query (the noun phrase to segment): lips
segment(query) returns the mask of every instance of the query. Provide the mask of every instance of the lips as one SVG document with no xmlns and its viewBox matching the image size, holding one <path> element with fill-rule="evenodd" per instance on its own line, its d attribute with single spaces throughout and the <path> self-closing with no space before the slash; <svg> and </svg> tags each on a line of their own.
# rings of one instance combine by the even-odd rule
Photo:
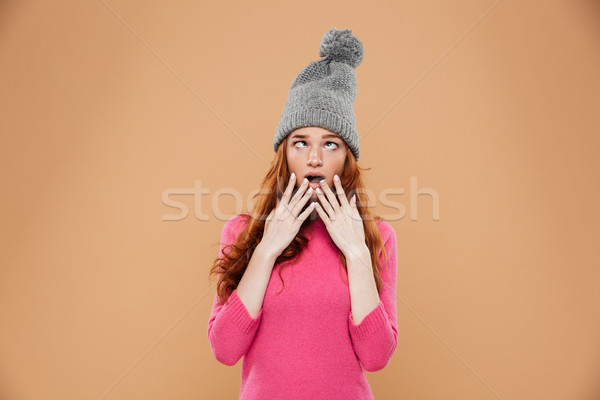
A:
<svg viewBox="0 0 600 400">
<path fill-rule="evenodd" d="M 322 174 L 314 172 L 315 173 L 310 173 L 305 176 L 309 181 L 313 183 L 317 183 L 324 179 L 324 177 Z"/>
</svg>

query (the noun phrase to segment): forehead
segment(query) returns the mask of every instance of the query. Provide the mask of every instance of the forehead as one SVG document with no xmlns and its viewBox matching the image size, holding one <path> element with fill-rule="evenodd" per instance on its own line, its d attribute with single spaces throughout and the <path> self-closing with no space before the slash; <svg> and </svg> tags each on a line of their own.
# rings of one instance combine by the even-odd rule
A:
<svg viewBox="0 0 600 400">
<path fill-rule="evenodd" d="M 290 134 L 290 138 L 309 138 L 320 139 L 318 138 L 329 139 L 333 138 L 336 139 L 340 139 L 340 136 L 324 128 L 318 127 L 303 127 L 295 130 Z"/>
</svg>

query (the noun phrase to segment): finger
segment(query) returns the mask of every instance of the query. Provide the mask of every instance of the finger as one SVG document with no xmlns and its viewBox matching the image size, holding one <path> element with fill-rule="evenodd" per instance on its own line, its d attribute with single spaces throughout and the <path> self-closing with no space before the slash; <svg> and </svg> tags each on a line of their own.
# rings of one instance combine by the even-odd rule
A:
<svg viewBox="0 0 600 400">
<path fill-rule="evenodd" d="M 321 187 L 324 193 L 327 197 L 331 206 L 332 206 L 335 211 L 336 212 L 340 210 L 340 206 L 336 197 L 327 184 L 325 180 L 323 180 L 319 183 L 321 183 Z"/>
<path fill-rule="evenodd" d="M 356 192 L 352 197 L 350 201 L 351 208 L 352 210 L 353 216 L 356 220 L 361 219 L 362 221 L 362 216 L 361 216 L 357 206 L 357 203 Z"/>
<path fill-rule="evenodd" d="M 270 215 L 268 216 L 272 217 L 268 219 L 273 219 L 276 214 L 277 216 L 277 213 L 280 209 L 281 199 L 279 198 L 276 199 L 276 204 L 274 208 L 272 210 Z"/>
<path fill-rule="evenodd" d="M 327 227 L 329 225 L 330 221 L 329 217 L 328 216 L 323 208 L 320 204 L 315 202 L 315 206 L 314 209 L 318 211 L 317 212 Z"/>
<path fill-rule="evenodd" d="M 304 191 L 308 188 L 308 179 L 304 178 L 304 179 L 294 196 L 290 202 L 289 201 L 290 206 L 294 206 L 297 201 L 304 195 Z"/>
<path fill-rule="evenodd" d="M 294 175 L 294 180 L 290 179 L 290 183 L 285 192 L 284 197 L 282 197 L 282 200 L 286 200 L 283 203 L 284 214 L 283 218 L 287 218 L 288 214 L 293 214 L 292 209 L 292 205 L 294 204 L 295 200 L 297 197 L 297 192 L 296 190 L 296 195 L 294 195 L 291 201 L 290 198 L 292 194 L 296 189 L 295 184 L 295 173 Z"/>
<path fill-rule="evenodd" d="M 271 209 L 271 210 L 267 216 L 267 218 L 270 218 L 275 212 L 276 208 L 275 208 Z"/>
<path fill-rule="evenodd" d="M 294 205 L 293 211 L 293 215 L 297 215 L 304 206 L 308 200 L 309 200 L 312 195 L 313 189 L 309 188 L 305 193 L 303 197 Z"/>
<path fill-rule="evenodd" d="M 321 208 L 326 212 L 327 212 L 328 216 L 330 219 L 334 219 L 335 213 L 335 211 L 333 210 L 324 194 L 323 190 L 317 188 L 317 195 L 321 203 Z"/>
<path fill-rule="evenodd" d="M 303 221 L 306 219 L 315 208 L 315 205 L 319 203 L 316 202 L 313 202 L 307 207 L 305 211 L 304 211 L 298 216 L 298 220 Z"/>
<path fill-rule="evenodd" d="M 339 198 L 340 203 L 342 206 L 342 208 L 349 207 L 350 205 L 347 199 L 341 183 L 341 181 L 337 175 L 335 175 L 334 180 L 334 185 L 336 189 L 337 194 Z"/>
<path fill-rule="evenodd" d="M 282 197 L 282 201 L 283 199 L 286 204 L 289 200 L 289 198 L 292 191 L 295 185 L 296 178 L 294 173 L 292 173 L 285 191 Z"/>
</svg>

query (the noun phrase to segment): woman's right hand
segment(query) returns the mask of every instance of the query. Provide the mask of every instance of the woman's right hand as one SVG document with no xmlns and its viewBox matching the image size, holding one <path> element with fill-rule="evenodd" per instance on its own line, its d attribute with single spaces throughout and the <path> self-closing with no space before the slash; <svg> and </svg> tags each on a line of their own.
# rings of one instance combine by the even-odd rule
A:
<svg viewBox="0 0 600 400">
<path fill-rule="evenodd" d="M 296 235 L 304 221 L 314 209 L 314 203 L 307 207 L 305 211 L 298 215 L 312 194 L 312 188 L 308 188 L 308 181 L 305 179 L 291 200 L 290 199 L 291 194 L 295 186 L 295 176 L 292 175 L 282 198 L 277 200 L 277 204 L 267 217 L 262 238 L 260 244 L 270 251 L 276 256 L 279 256 L 289 245 Z"/>
</svg>

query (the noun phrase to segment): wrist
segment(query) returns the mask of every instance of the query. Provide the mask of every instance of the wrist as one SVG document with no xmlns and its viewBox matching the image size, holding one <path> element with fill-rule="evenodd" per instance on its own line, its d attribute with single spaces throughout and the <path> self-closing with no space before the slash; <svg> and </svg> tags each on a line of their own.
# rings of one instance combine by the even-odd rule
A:
<svg viewBox="0 0 600 400">
<path fill-rule="evenodd" d="M 269 261 L 273 261 L 273 264 L 279 255 L 279 254 L 272 249 L 263 242 L 261 241 L 256 247 L 254 253 L 258 253 L 259 256 Z"/>
<path fill-rule="evenodd" d="M 370 252 L 368 247 L 365 242 L 365 244 L 357 246 L 355 246 L 344 252 L 344 256 L 345 256 L 347 260 L 370 260 Z"/>
</svg>

